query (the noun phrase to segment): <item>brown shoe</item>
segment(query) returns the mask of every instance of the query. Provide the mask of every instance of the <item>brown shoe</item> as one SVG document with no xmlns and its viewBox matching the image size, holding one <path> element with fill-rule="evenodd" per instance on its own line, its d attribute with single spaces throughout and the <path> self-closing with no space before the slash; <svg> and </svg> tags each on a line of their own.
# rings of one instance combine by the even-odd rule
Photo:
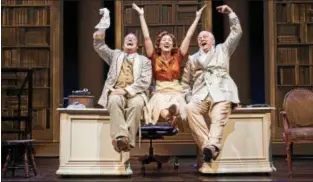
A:
<svg viewBox="0 0 313 182">
<path fill-rule="evenodd" d="M 117 143 L 117 139 L 113 139 L 112 141 L 112 145 L 113 145 L 115 151 L 119 153 L 122 151 L 118 148 Z"/>
<path fill-rule="evenodd" d="M 120 150 L 125 151 L 126 149 L 126 151 L 130 149 L 129 141 L 127 137 L 123 136 L 121 137 L 119 137 L 115 140 L 117 140 L 117 146 Z"/>
</svg>

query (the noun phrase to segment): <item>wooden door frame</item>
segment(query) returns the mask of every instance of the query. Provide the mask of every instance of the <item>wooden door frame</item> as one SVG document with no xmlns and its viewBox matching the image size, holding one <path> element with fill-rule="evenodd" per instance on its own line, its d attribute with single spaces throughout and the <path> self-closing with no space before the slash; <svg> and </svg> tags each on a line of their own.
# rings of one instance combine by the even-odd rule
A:
<svg viewBox="0 0 313 182">
<path fill-rule="evenodd" d="M 274 7 L 274 1 L 264 1 L 264 11 L 263 15 L 264 19 L 263 21 L 264 27 L 264 49 L 265 57 L 264 55 L 265 61 L 265 72 L 264 70 L 265 76 L 265 97 L 266 103 L 269 103 L 272 107 L 276 107 L 275 94 L 276 89 L 275 84 L 276 86 L 275 71 L 275 45 L 276 47 L 275 40 L 275 27 L 274 22 L 275 24 L 274 17 L 275 19 L 274 12 L 275 8 Z M 271 134 L 273 140 L 275 141 L 277 137 L 276 130 L 276 122 L 274 123 L 276 119 L 276 110 L 275 110 L 271 112 L 272 116 L 272 119 L 271 117 L 272 123 Z"/>
</svg>

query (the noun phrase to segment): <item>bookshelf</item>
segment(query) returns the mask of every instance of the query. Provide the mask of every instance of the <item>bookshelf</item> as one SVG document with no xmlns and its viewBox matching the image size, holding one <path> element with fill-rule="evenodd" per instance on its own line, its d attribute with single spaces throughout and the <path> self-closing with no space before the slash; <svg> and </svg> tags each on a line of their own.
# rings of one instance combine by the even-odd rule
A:
<svg viewBox="0 0 313 182">
<path fill-rule="evenodd" d="M 174 34 L 177 40 L 178 46 L 180 45 L 182 41 L 185 36 L 188 29 L 194 20 L 195 19 L 196 11 L 202 7 L 208 1 L 196 0 L 188 0 L 184 1 L 178 0 L 164 1 L 143 1 L 145 0 L 138 1 L 134 1 L 139 7 L 144 7 L 145 17 L 153 43 L 158 34 L 162 31 L 166 31 L 170 32 Z M 132 5 L 133 1 L 121 1 L 121 9 L 124 10 L 121 18 L 122 24 L 121 31 L 123 37 L 126 33 L 131 32 L 135 33 L 139 40 L 139 47 L 138 52 L 145 55 L 144 46 L 144 42 L 141 28 L 138 15 L 136 11 L 132 9 Z M 191 41 L 189 49 L 189 53 L 195 53 L 198 49 L 197 40 L 196 38 L 198 33 L 204 28 L 204 24 L 200 20 Z M 203 11 L 202 17 L 202 21 L 206 15 Z"/>
<path fill-rule="evenodd" d="M 313 5 L 312 1 L 300 1 L 298 0 L 282 1 L 277 0 L 273 2 L 274 14 L 273 12 L 274 27 L 273 31 L 274 39 L 274 58 L 273 71 L 277 74 L 272 76 L 275 78 L 275 91 L 273 99 L 276 107 L 275 126 L 274 141 L 281 141 L 282 133 L 281 135 L 282 127 L 279 118 L 279 113 L 282 109 L 283 100 L 285 95 L 291 90 L 295 88 L 301 87 L 313 89 Z"/>
<path fill-rule="evenodd" d="M 55 109 L 60 97 L 60 88 L 55 82 L 60 82 L 59 68 L 61 58 L 60 55 L 60 34 L 59 30 L 60 26 L 60 1 L 43 0 L 39 1 L 35 0 L 1 0 L 1 24 L 2 34 L 1 45 L 1 67 L 8 69 L 33 69 L 33 87 L 32 92 L 33 96 L 32 101 L 27 101 L 27 86 L 25 89 L 24 96 L 22 96 L 22 115 L 27 113 L 27 106 L 28 102 L 32 102 L 33 107 L 32 114 L 32 122 L 33 138 L 39 140 L 53 140 L 53 128 L 55 127 L 56 115 Z M 2 105 L 1 112 L 2 116 L 13 116 L 17 111 L 17 98 L 14 93 L 20 86 L 26 74 L 18 72 L 2 72 L 1 84 L 2 96 L 1 94 Z M 13 126 L 13 121 L 3 121 L 1 126 L 8 129 Z M 15 136 L 4 136 L 9 138 Z"/>
</svg>

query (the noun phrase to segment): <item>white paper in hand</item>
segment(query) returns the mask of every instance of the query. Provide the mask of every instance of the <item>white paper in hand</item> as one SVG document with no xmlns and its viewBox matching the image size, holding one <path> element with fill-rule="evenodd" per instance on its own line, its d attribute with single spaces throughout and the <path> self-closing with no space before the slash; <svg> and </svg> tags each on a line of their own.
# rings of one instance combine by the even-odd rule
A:
<svg viewBox="0 0 313 182">
<path fill-rule="evenodd" d="M 108 9 L 107 8 L 103 8 L 99 10 L 99 14 L 102 15 L 103 15 L 100 21 L 100 22 L 94 27 L 100 31 L 105 31 L 110 25 L 110 20 L 109 13 L 110 13 Z"/>
</svg>

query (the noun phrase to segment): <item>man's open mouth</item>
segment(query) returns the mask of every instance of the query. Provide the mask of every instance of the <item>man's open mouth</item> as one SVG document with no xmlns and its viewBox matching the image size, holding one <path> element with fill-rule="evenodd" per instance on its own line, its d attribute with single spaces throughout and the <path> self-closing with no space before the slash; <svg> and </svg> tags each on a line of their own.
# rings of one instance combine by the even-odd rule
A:
<svg viewBox="0 0 313 182">
<path fill-rule="evenodd" d="M 203 42 L 202 41 L 201 46 L 203 46 L 207 45 L 207 42 Z"/>
<path fill-rule="evenodd" d="M 133 46 L 133 43 L 127 43 L 127 46 Z"/>
</svg>

